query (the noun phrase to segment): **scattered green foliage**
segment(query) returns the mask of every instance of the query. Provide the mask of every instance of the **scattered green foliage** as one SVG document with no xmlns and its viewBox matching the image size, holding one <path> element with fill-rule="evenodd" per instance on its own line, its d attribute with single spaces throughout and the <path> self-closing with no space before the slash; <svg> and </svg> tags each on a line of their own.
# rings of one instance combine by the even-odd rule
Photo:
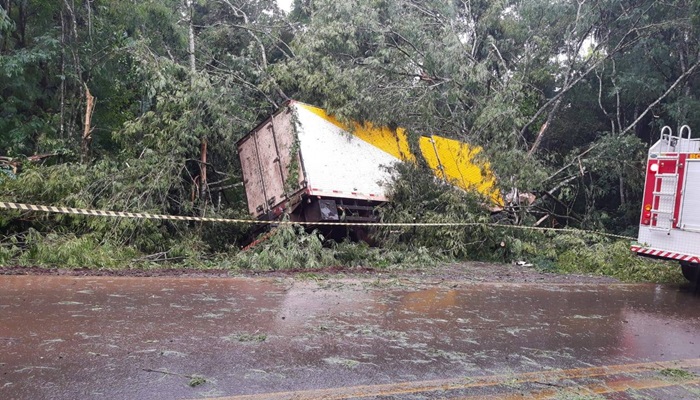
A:
<svg viewBox="0 0 700 400">
<path fill-rule="evenodd" d="M 19 265 L 33 266 L 34 265 L 56 267 L 80 268 L 84 267 L 93 268 L 104 268 L 108 269 L 121 267 L 133 259 L 139 253 L 133 248 L 128 246 L 116 245 L 112 243 L 102 243 L 93 235 L 85 235 L 78 237 L 70 233 L 64 234 L 51 233 L 44 236 L 31 228 L 27 234 L 19 237 L 13 237 L 13 244 L 10 250 L 15 249 L 16 259 Z"/>
<path fill-rule="evenodd" d="M 273 231 L 269 239 L 259 244 L 250 250 L 239 253 L 236 261 L 240 268 L 254 270 L 279 270 L 302 269 L 311 269 L 334 265 L 335 261 L 331 253 L 323 248 L 323 237 L 316 232 L 307 233 L 299 226 L 283 225 Z"/>
<path fill-rule="evenodd" d="M 574 242 L 557 248 L 556 265 L 556 271 L 564 273 L 578 273 L 604 275 L 615 277 L 623 281 L 646 282 L 683 282 L 677 262 L 661 261 L 642 258 L 635 255 L 629 249 L 630 243 L 622 240 L 612 241 L 601 239 L 594 241 L 587 241 L 574 237 Z M 561 242 L 561 238 L 557 238 L 556 242 Z"/>
<path fill-rule="evenodd" d="M 236 333 L 223 338 L 230 341 L 236 341 L 246 343 L 259 343 L 263 342 L 267 340 L 267 335 L 258 333 Z"/>
<path fill-rule="evenodd" d="M 234 257 L 234 264 L 241 269 L 266 271 L 275 270 L 312 270 L 331 266 L 356 267 L 367 267 L 386 268 L 399 265 L 404 266 L 431 265 L 441 259 L 448 260 L 434 254 L 424 247 L 417 247 L 411 250 L 405 249 L 394 249 L 379 247 L 371 247 L 363 242 L 356 242 L 344 241 L 339 243 L 325 239 L 323 235 L 316 231 L 307 232 L 302 226 L 285 224 L 275 229 L 269 239 L 259 244 L 252 249 L 238 253 Z"/>
<path fill-rule="evenodd" d="M 430 172 L 424 170 L 418 165 L 405 163 L 394 166 L 394 179 L 389 185 L 391 203 L 382 209 L 382 222 L 408 223 L 413 222 L 473 223 L 473 226 L 440 227 L 381 228 L 377 236 L 386 247 L 409 251 L 413 249 L 427 249 L 438 257 L 470 259 L 484 258 L 489 259 L 496 258 L 494 251 L 501 241 L 499 230 L 483 229 L 481 224 L 490 223 L 489 213 L 476 194 L 464 192 L 436 179 Z"/>
<path fill-rule="evenodd" d="M 361 364 L 360 362 L 356 360 L 343 358 L 339 357 L 330 357 L 324 359 L 325 362 L 331 365 L 338 365 L 348 369 L 353 369 L 357 367 L 357 366 Z"/>
<path fill-rule="evenodd" d="M 188 383 L 189 386 L 193 388 L 205 384 L 207 381 L 204 377 L 196 375 L 193 375 L 190 379 Z"/>
<path fill-rule="evenodd" d="M 674 368 L 667 368 L 658 372 L 663 376 L 670 379 L 675 380 L 687 380 L 695 378 L 697 376 L 692 372 L 688 371 L 684 369 Z"/>
</svg>

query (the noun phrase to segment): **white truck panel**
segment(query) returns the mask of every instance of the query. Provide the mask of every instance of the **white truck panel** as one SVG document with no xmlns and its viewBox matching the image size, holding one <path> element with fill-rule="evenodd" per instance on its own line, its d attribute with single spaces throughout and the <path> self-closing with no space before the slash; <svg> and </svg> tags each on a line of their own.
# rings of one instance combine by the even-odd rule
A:
<svg viewBox="0 0 700 400">
<path fill-rule="evenodd" d="M 268 206 L 276 204 L 280 199 L 284 192 L 284 182 L 281 175 L 282 173 L 279 167 L 279 158 L 275 142 L 275 137 L 273 133 L 272 124 L 266 124 L 263 128 L 259 130 L 255 136 L 257 143 L 260 158 L 262 166 L 262 173 L 264 180 Z"/>
<path fill-rule="evenodd" d="M 650 147 L 649 154 L 676 153 L 695 153 L 700 152 L 700 139 L 682 139 L 675 142 L 668 143 L 668 141 L 660 140 Z"/>
<path fill-rule="evenodd" d="M 662 230 L 657 230 L 645 225 L 640 226 L 638 242 L 649 245 L 650 247 L 668 252 L 692 255 L 700 255 L 700 246 L 699 233 L 680 229 L 671 229 L 670 231 Z"/>
<path fill-rule="evenodd" d="M 295 164 L 298 170 L 298 178 L 297 187 L 290 187 L 286 189 L 294 190 L 301 188 L 305 178 L 301 170 L 301 163 L 298 151 L 293 154 L 293 148 L 295 140 L 293 132 L 291 110 L 290 108 L 286 108 L 283 112 L 273 115 L 273 127 L 279 150 L 280 164 L 282 167 L 282 172 L 285 184 L 288 181 L 293 158 L 296 160 Z"/>
<path fill-rule="evenodd" d="M 267 120 L 256 128 L 245 138 L 238 145 L 249 211 L 253 216 L 259 216 L 264 214 L 286 200 L 287 196 L 286 189 L 297 191 L 301 187 L 301 183 L 295 188 L 286 188 L 285 184 L 289 176 L 289 168 L 293 157 L 299 158 L 298 154 L 292 155 L 294 136 L 291 126 L 291 113 L 284 109 Z M 299 182 L 303 182 L 305 178 L 299 168 Z M 301 164 L 297 162 L 297 168 Z"/>
<path fill-rule="evenodd" d="M 262 177 L 253 136 L 251 135 L 239 144 L 238 148 L 241 164 L 241 168 L 243 172 L 243 179 L 246 190 L 247 202 L 250 214 L 257 216 L 263 212 L 262 205 L 266 202 L 263 187 Z"/>
<path fill-rule="evenodd" d="M 259 217 L 279 207 L 290 197 L 304 189 L 308 195 L 317 196 L 382 201 L 388 201 L 382 182 L 387 182 L 391 175 L 386 168 L 401 160 L 353 135 L 299 104 L 293 102 L 257 127 L 238 144 L 249 211 L 252 215 Z M 297 167 L 298 187 L 285 187 L 292 167 Z M 296 140 L 298 140 L 298 152 L 293 152 Z M 293 125 L 294 113 L 297 119 L 296 130 Z M 284 193 L 289 189 L 294 193 Z"/>
<path fill-rule="evenodd" d="M 393 156 L 362 140 L 320 117 L 305 108 L 294 104 L 300 124 L 298 134 L 303 165 L 307 183 L 307 191 L 312 195 L 385 201 L 387 197 L 382 182 L 387 182 L 391 175 L 386 168 L 400 161 Z"/>
<path fill-rule="evenodd" d="M 682 193 L 683 197 L 679 219 L 679 225 L 681 229 L 700 232 L 700 160 L 689 160 L 686 162 L 685 181 Z M 700 235 L 697 235 L 696 241 L 700 242 Z"/>
</svg>

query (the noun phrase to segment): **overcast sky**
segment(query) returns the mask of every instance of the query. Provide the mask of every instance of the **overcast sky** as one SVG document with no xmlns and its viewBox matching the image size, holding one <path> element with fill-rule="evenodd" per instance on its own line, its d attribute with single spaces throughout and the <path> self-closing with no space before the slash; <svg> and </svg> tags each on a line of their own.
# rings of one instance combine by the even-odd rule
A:
<svg viewBox="0 0 700 400">
<path fill-rule="evenodd" d="M 277 0 L 278 4 L 279 7 L 283 10 L 287 12 L 289 12 L 290 11 L 293 0 Z"/>
</svg>

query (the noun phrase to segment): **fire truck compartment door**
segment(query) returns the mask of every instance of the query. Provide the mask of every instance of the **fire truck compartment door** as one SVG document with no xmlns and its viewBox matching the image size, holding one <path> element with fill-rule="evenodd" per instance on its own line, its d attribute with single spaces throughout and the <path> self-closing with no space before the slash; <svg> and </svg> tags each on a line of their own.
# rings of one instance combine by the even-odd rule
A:
<svg viewBox="0 0 700 400">
<path fill-rule="evenodd" d="M 679 225 L 681 229 L 687 230 L 700 231 L 700 161 L 695 161 L 687 160 L 686 164 L 685 179 L 683 187 L 683 199 Z"/>
</svg>

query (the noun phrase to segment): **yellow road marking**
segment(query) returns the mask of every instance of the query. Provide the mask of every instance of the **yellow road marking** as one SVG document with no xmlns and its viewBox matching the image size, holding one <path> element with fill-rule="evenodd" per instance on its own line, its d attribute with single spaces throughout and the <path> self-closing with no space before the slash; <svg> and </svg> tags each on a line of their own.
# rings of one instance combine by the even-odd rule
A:
<svg viewBox="0 0 700 400">
<path fill-rule="evenodd" d="M 629 364 L 559 370 L 550 370 L 517 374 L 510 374 L 464 378 L 409 382 L 391 384 L 369 385 L 300 391 L 270 393 L 223 397 L 212 399 L 219 400 L 300 399 L 313 399 L 336 400 L 355 398 L 383 396 L 389 396 L 490 387 L 505 384 L 514 385 L 534 382 L 581 378 L 586 378 L 660 370 L 668 368 L 700 368 L 700 358 L 683 360 Z M 689 383 L 695 383 L 695 380 L 684 382 L 651 379 L 642 381 L 637 386 L 631 381 L 612 383 L 604 386 L 598 385 L 593 385 L 588 389 L 593 393 L 611 391 L 622 391 L 630 388 L 645 389 Z M 542 398 L 547 398 L 549 391 L 541 391 Z M 502 394 L 494 398 L 504 398 Z"/>
<path fill-rule="evenodd" d="M 518 400 L 525 399 L 540 400 L 556 398 L 564 393 L 569 393 L 581 395 L 602 395 L 627 391 L 628 390 L 646 390 L 678 386 L 695 385 L 700 383 L 700 379 L 696 379 L 683 381 L 678 381 L 648 378 L 648 379 L 617 381 L 601 384 L 595 384 L 579 386 L 564 387 L 556 389 L 548 389 L 526 393 L 491 395 L 493 396 L 484 396 L 462 397 L 465 400 Z"/>
</svg>

